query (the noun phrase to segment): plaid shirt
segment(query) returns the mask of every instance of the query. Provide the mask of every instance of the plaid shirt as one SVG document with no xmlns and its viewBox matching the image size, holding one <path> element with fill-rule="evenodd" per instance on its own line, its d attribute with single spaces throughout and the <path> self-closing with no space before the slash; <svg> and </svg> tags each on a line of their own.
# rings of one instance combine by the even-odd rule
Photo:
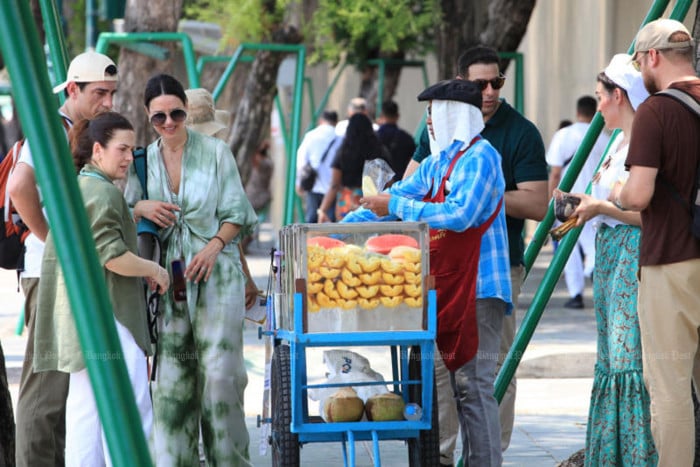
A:
<svg viewBox="0 0 700 467">
<path fill-rule="evenodd" d="M 459 232 L 483 224 L 492 214 L 503 197 L 505 186 L 499 153 L 483 138 L 472 145 L 457 162 L 446 184 L 446 197 L 443 203 L 424 202 L 423 197 L 431 190 L 435 194 L 455 155 L 465 146 L 464 142 L 455 140 L 445 151 L 424 160 L 413 175 L 406 179 L 396 183 L 385 191 L 391 195 L 388 216 L 379 218 L 370 211 L 362 208 L 348 214 L 342 222 L 385 221 L 398 219 L 425 222 L 433 229 L 443 228 Z M 509 255 L 504 206 L 502 202 L 499 214 L 482 238 L 476 294 L 478 298 L 498 298 L 508 304 L 508 313 L 511 308 L 511 293 Z"/>
</svg>

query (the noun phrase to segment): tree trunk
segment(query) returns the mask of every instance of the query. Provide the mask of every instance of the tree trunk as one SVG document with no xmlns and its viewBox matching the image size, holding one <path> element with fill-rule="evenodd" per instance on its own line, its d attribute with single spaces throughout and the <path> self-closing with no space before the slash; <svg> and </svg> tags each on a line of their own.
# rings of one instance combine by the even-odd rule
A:
<svg viewBox="0 0 700 467">
<path fill-rule="evenodd" d="M 146 83 L 151 76 L 157 73 L 164 72 L 173 73 L 173 55 L 180 52 L 176 44 L 170 41 L 158 44 L 170 50 L 170 57 L 166 60 L 162 61 L 122 48 L 120 52 L 118 63 L 119 83 L 115 108 L 132 122 L 136 130 L 136 139 L 137 145 L 147 145 L 156 137 L 147 118 L 143 103 L 143 95 Z M 141 2 L 134 0 L 129 0 L 125 13 L 125 32 L 172 32 L 177 31 L 178 22 L 181 16 L 183 0 L 152 0 L 148 2 Z M 188 87 L 187 80 L 179 77 L 184 87 Z"/>
<path fill-rule="evenodd" d="M 15 424 L 13 414 L 13 408 L 9 388 L 5 365 L 5 357 L 0 343 L 0 466 L 6 466 L 10 467 L 15 465 Z"/>
<path fill-rule="evenodd" d="M 250 174 L 252 157 L 261 142 L 267 137 L 274 98 L 277 92 L 276 81 L 279 67 L 285 55 L 279 52 L 258 51 L 245 83 L 243 95 L 236 109 L 229 144 L 236 159 L 242 180 L 247 180 Z M 287 25 L 279 25 L 277 29 L 271 32 L 271 42 L 276 43 L 297 44 L 301 42 L 301 36 L 293 26 Z"/>
<path fill-rule="evenodd" d="M 527 29 L 530 17 L 535 6 L 535 0 L 441 0 L 443 18 L 436 35 L 436 44 L 439 79 L 452 79 L 457 73 L 457 62 L 461 53 L 472 46 L 483 44 L 504 52 L 516 51 Z M 510 61 L 504 60 L 501 64 L 501 70 L 505 71 Z"/>
</svg>

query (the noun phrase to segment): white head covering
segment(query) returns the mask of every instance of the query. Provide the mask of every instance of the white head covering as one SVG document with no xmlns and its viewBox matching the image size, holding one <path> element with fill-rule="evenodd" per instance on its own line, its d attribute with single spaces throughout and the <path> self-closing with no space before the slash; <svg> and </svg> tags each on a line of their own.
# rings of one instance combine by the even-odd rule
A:
<svg viewBox="0 0 700 467">
<path fill-rule="evenodd" d="M 644 85 L 641 73 L 633 68 L 631 55 L 621 53 L 614 56 L 609 64 L 604 71 L 605 75 L 613 81 L 617 85 L 626 91 L 633 109 L 636 111 L 638 107 L 649 95 Z"/>
<path fill-rule="evenodd" d="M 454 140 L 459 140 L 468 143 L 484 129 L 483 115 L 478 107 L 463 102 L 451 100 L 432 100 L 431 115 L 432 125 L 435 136 L 429 131 L 431 154 L 437 154 L 446 149 L 452 144 Z"/>
</svg>

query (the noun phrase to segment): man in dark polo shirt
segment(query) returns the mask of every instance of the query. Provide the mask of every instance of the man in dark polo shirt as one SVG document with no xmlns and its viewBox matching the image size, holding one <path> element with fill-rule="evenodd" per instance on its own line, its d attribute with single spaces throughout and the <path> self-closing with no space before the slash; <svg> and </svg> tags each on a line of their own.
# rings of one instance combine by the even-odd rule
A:
<svg viewBox="0 0 700 467">
<path fill-rule="evenodd" d="M 477 283 L 477 298 L 498 297 L 503 289 L 502 282 L 509 279 L 511 283 L 513 310 L 517 310 L 517 302 L 524 274 L 523 259 L 524 249 L 523 234 L 525 219 L 541 220 L 546 213 L 548 205 L 547 181 L 548 176 L 544 144 L 538 129 L 504 100 L 500 98 L 500 91 L 506 78 L 500 73 L 498 53 L 493 49 L 483 46 L 476 46 L 463 53 L 458 62 L 458 78 L 469 80 L 478 84 L 482 90 L 482 112 L 486 128 L 480 133 L 502 154 L 502 169 L 506 184 L 505 201 L 509 248 L 510 278 L 486 282 L 480 277 Z M 441 464 L 452 465 L 457 433 L 457 416 L 447 372 L 440 360 L 436 358 L 436 379 L 440 420 Z M 513 378 L 500 405 L 501 449 L 505 451 L 509 444 L 513 426 L 516 383 Z M 515 312 L 504 317 L 499 356 L 499 368 L 513 342 L 515 333 Z M 423 159 L 430 155 L 428 135 L 424 130 L 412 160 L 406 170 L 404 178 L 412 173 Z M 483 385 L 474 385 L 474 402 L 476 406 L 493 397 L 493 385 L 488 389 Z M 481 332 L 481 326 L 479 348 L 482 348 L 482 337 L 489 336 L 488 332 Z M 481 358 L 487 359 L 493 357 L 482 352 Z M 489 241 L 489 236 L 485 235 L 481 242 Z M 496 375 L 483 375 L 494 380 Z M 491 394 L 480 393 L 490 389 Z"/>
</svg>

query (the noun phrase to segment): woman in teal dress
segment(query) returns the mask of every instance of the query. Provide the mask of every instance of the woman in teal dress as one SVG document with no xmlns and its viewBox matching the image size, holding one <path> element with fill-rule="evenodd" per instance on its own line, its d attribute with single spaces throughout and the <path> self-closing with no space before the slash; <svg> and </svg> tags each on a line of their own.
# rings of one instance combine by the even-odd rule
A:
<svg viewBox="0 0 700 467">
<path fill-rule="evenodd" d="M 629 54 L 618 54 L 598 77 L 596 91 L 599 103 L 598 107 L 608 127 L 622 130 L 610 145 L 592 182 L 592 196 L 575 193 L 582 201 L 574 213 L 579 218 L 578 225 L 591 220 L 596 228 L 596 256 L 593 280 L 593 290 L 598 332 L 598 348 L 587 428 L 585 466 L 654 466 L 658 462 L 650 428 L 649 396 L 643 381 L 641 340 L 637 312 L 637 280 L 641 218 L 638 212 L 623 211 L 607 200 L 613 187 L 626 181 L 628 174 L 624 166 L 635 109 L 648 95 L 643 85 L 640 73 L 633 68 Z"/>
<path fill-rule="evenodd" d="M 78 182 L 98 257 L 102 266 L 121 348 L 120 358 L 124 361 L 132 386 L 144 433 L 148 437 L 151 430 L 153 414 L 148 385 L 147 356 L 152 353 L 143 290 L 142 277 L 147 278 L 153 286 L 157 284 L 162 294 L 168 289 L 170 281 L 167 271 L 156 263 L 137 257 L 136 226 L 122 193 L 113 182 L 125 178 L 132 161 L 135 136 L 131 123 L 118 113 L 106 112 L 92 119 L 76 123 L 70 133 L 71 148 L 76 167 L 79 171 Z M 35 371 L 56 370 L 70 373 L 69 391 L 66 403 L 66 441 L 65 464 L 72 466 L 90 466 L 111 465 L 85 361 L 103 357 L 83 352 L 80 345 L 64 278 L 57 261 L 55 245 L 50 232 L 43 257 L 36 321 L 34 364 Z"/>
<path fill-rule="evenodd" d="M 145 217 L 159 225 L 165 265 L 172 268 L 173 261 L 183 263 L 185 296 L 168 293 L 161 302 L 162 308 L 158 324 L 157 363 L 153 393 L 154 417 L 154 447 L 157 466 L 199 466 L 198 444 L 200 421 L 205 454 L 209 465 L 249 466 L 249 441 L 243 405 L 247 377 L 243 355 L 243 324 L 245 309 L 245 279 L 237 242 L 253 231 L 258 219 L 245 194 L 232 152 L 223 141 L 185 128 L 188 100 L 182 85 L 172 76 L 163 74 L 152 77 L 147 83 L 144 95 L 145 108 L 155 131 L 161 136 L 147 148 L 147 182 L 148 200 L 141 202 L 141 187 L 135 173 L 131 173 L 126 193 L 136 218 Z"/>
</svg>

